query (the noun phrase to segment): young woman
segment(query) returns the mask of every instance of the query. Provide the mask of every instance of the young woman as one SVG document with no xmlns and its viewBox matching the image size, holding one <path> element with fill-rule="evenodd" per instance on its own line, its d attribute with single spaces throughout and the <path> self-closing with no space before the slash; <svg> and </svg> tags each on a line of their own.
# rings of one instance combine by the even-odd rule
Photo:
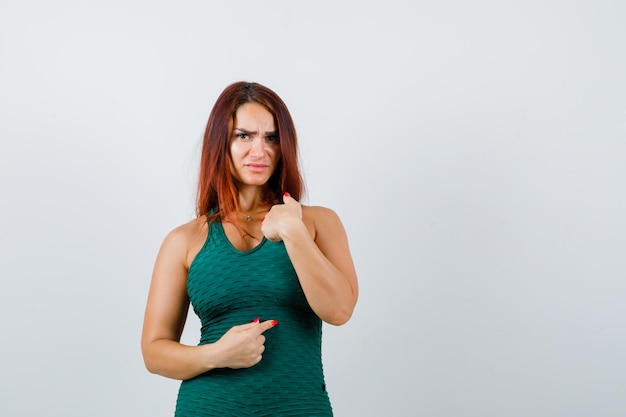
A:
<svg viewBox="0 0 626 417">
<path fill-rule="evenodd" d="M 148 371 L 182 381 L 176 406 L 176 417 L 224 416 L 333 416 L 325 384 L 321 359 L 321 337 L 322 321 L 335 325 L 345 324 L 352 315 L 358 296 L 357 278 L 343 225 L 334 211 L 322 207 L 304 206 L 299 203 L 304 188 L 299 169 L 296 132 L 287 107 L 274 91 L 255 83 L 238 82 L 227 87 L 217 99 L 208 121 L 203 142 L 197 201 L 197 218 L 175 229 L 165 238 L 156 260 L 146 308 L 142 338 L 142 351 Z M 201 339 L 197 347 L 179 343 L 190 302 L 201 321 Z"/>
</svg>

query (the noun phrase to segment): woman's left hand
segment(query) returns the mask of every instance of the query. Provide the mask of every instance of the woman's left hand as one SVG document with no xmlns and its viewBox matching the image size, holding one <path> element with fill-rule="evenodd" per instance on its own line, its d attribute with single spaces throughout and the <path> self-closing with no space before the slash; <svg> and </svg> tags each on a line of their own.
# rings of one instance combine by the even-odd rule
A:
<svg viewBox="0 0 626 417">
<path fill-rule="evenodd" d="M 275 242 L 283 240 L 283 236 L 289 229 L 291 225 L 302 221 L 302 208 L 299 202 L 293 198 L 286 192 L 283 198 L 284 204 L 277 204 L 273 206 L 265 217 L 262 223 L 262 231 L 265 237 L 269 240 Z"/>
</svg>

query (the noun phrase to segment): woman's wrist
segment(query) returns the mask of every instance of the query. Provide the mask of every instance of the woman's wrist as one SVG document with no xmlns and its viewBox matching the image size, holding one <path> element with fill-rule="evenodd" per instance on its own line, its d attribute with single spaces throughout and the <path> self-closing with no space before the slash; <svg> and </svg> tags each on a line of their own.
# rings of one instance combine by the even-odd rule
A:
<svg viewBox="0 0 626 417">
<path fill-rule="evenodd" d="M 284 228 L 280 232 L 279 237 L 284 241 L 296 241 L 302 238 L 302 236 L 308 236 L 309 234 L 305 224 L 302 219 L 294 216 L 287 221 Z"/>
<path fill-rule="evenodd" d="M 205 372 L 218 368 L 223 367 L 218 360 L 219 356 L 219 342 L 215 342 L 215 343 L 198 346 L 201 350 L 202 366 Z"/>
</svg>

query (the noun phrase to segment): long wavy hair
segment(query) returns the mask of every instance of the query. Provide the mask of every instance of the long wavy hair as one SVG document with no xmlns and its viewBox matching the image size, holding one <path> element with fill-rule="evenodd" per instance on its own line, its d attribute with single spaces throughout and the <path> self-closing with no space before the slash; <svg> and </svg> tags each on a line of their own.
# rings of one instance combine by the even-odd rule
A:
<svg viewBox="0 0 626 417">
<path fill-rule="evenodd" d="M 263 198 L 268 204 L 275 204 L 282 200 L 283 193 L 287 192 L 298 201 L 304 193 L 304 184 L 299 166 L 296 130 L 290 114 L 284 102 L 275 92 L 260 84 L 251 82 L 237 82 L 227 86 L 216 101 L 208 119 L 203 139 L 197 195 L 196 213 L 198 217 L 206 215 L 211 219 L 218 217 L 228 219 L 239 210 L 238 190 L 230 169 L 231 160 L 230 147 L 234 117 L 238 108 L 245 103 L 257 103 L 265 107 L 274 117 L 274 123 L 277 128 L 280 147 L 280 158 L 275 170 L 265 187 Z"/>
</svg>

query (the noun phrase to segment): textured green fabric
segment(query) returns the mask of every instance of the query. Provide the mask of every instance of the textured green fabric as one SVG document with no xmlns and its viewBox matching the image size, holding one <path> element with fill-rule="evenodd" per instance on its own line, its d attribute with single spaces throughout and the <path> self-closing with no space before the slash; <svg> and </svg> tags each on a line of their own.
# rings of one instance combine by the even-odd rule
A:
<svg viewBox="0 0 626 417">
<path fill-rule="evenodd" d="M 262 320 L 279 320 L 277 326 L 265 332 L 266 342 L 262 362 L 250 368 L 240 369 L 215 369 L 180 384 L 175 417 L 230 416 L 333 416 L 324 381 L 321 357 L 322 323 L 308 305 L 283 243 L 264 240 L 256 247 L 246 252 L 236 250 L 228 240 L 220 222 L 210 224 L 207 240 L 189 268 L 187 288 L 191 303 L 202 324 L 200 345 L 214 342 L 233 326 L 248 323 L 258 317 Z"/>
</svg>

